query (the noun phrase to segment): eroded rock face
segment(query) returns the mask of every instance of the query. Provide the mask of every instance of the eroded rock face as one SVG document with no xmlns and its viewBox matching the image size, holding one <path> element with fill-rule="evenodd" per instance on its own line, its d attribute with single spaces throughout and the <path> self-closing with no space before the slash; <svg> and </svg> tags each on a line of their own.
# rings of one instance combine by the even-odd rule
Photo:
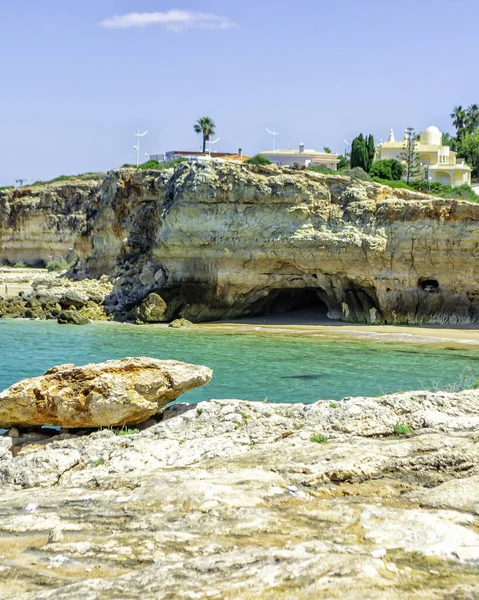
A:
<svg viewBox="0 0 479 600">
<path fill-rule="evenodd" d="M 5 260 L 12 264 L 22 261 L 30 265 L 40 265 L 67 255 L 71 247 L 80 248 L 83 243 L 80 239 L 82 230 L 86 227 L 88 210 L 99 187 L 99 181 L 77 180 L 73 182 L 62 182 L 34 187 L 25 187 L 14 190 L 0 191 L 0 252 L 1 260 Z M 88 239 L 83 241 L 88 245 Z"/>
<path fill-rule="evenodd" d="M 55 367 L 40 377 L 26 379 L 8 388 L 0 394 L 0 426 L 27 426 L 56 425 L 73 428 L 86 427 L 102 427 L 141 422 L 158 413 L 160 409 L 183 393 L 209 382 L 213 373 L 206 367 L 192 365 L 176 361 L 162 361 L 144 357 L 115 360 L 78 367 L 67 365 Z"/>
<path fill-rule="evenodd" d="M 135 320 L 137 308 L 153 293 L 159 295 L 167 304 L 166 320 L 185 318 L 195 322 L 277 312 L 305 306 L 321 309 L 329 318 L 371 323 L 479 323 L 479 204 L 463 201 L 445 200 L 343 176 L 333 176 L 272 166 L 262 168 L 215 160 L 184 163 L 160 172 L 123 170 L 113 171 L 83 200 L 89 207 L 82 214 L 82 225 L 74 229 L 64 215 L 66 200 L 50 206 L 62 228 L 63 241 L 68 239 L 80 261 L 73 271 L 76 276 L 115 275 L 115 287 L 105 307 L 119 319 Z M 28 228 L 45 219 L 37 197 L 27 212 L 27 200 L 11 192 L 0 197 L 0 243 L 9 244 L 16 234 L 20 248 Z M 46 242 L 38 243 L 38 234 L 31 244 L 39 243 L 37 256 L 43 256 Z"/>
<path fill-rule="evenodd" d="M 109 174 L 121 187 L 120 204 L 131 206 L 128 220 L 120 219 L 123 212 L 111 216 L 113 230 L 118 229 L 115 246 L 120 267 L 109 307 L 118 316 L 130 318 L 131 306 L 140 304 L 152 291 L 159 294 L 168 305 L 168 319 L 183 317 L 195 322 L 285 311 L 306 305 L 320 309 L 330 318 L 372 323 L 462 323 L 479 321 L 479 270 L 477 258 L 479 205 L 468 202 L 443 200 L 353 179 L 270 167 L 258 169 L 229 162 L 213 161 L 178 165 L 167 181 L 163 173 L 152 191 L 151 174 L 135 178 L 139 188 L 130 188 L 126 201 L 122 172 Z M 104 224 L 97 230 L 96 220 L 91 221 L 92 252 L 84 261 L 91 273 L 100 272 L 105 260 L 101 242 L 107 210 L 100 199 L 97 217 Z"/>
<path fill-rule="evenodd" d="M 18 599 L 123 598 L 198 598 L 291 600 L 295 598 L 353 598 L 425 600 L 478 597 L 479 589 L 478 481 L 479 475 L 479 390 L 455 394 L 416 392 L 373 398 L 351 398 L 337 403 L 321 402 L 312 405 L 255 403 L 236 400 L 216 400 L 195 405 L 176 404 L 166 409 L 163 421 L 137 434 L 117 436 L 110 430 L 23 448 L 15 459 L 8 450 L 11 438 L 0 439 L 0 541 L 3 559 L 0 575 L 0 589 Z M 398 422 L 413 427 L 410 435 L 394 435 Z M 310 441 L 319 432 L 328 438 L 323 444 Z"/>
</svg>

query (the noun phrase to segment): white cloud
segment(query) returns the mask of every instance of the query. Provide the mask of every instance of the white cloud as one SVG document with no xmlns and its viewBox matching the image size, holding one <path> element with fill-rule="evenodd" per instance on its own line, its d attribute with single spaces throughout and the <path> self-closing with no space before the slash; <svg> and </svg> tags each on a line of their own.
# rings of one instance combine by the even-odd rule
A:
<svg viewBox="0 0 479 600">
<path fill-rule="evenodd" d="M 154 25 L 159 25 L 164 27 L 168 30 L 177 33 L 191 28 L 208 29 L 227 29 L 237 26 L 231 20 L 225 17 L 207 13 L 201 13 L 179 10 L 171 10 L 166 12 L 130 13 L 123 15 L 116 15 L 101 22 L 100 25 L 106 28 L 119 29 L 144 27 Z"/>
</svg>

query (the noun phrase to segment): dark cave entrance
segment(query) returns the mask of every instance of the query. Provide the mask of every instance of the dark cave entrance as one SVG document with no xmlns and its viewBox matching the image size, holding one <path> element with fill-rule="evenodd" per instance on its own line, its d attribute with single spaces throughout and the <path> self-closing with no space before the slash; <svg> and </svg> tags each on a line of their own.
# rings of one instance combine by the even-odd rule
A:
<svg viewBox="0 0 479 600">
<path fill-rule="evenodd" d="M 267 296 L 257 303 L 252 308 L 252 314 L 264 317 L 267 320 L 285 320 L 293 322 L 305 321 L 310 323 L 328 320 L 328 308 L 324 301 L 320 297 L 322 290 L 311 288 L 303 288 L 301 289 L 274 289 L 269 292 Z"/>
</svg>

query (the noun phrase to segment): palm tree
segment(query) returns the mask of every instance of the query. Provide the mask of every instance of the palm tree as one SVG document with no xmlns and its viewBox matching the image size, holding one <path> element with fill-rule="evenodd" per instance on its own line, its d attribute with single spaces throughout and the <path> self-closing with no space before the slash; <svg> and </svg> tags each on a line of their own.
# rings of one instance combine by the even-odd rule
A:
<svg viewBox="0 0 479 600">
<path fill-rule="evenodd" d="M 450 116 L 453 120 L 453 124 L 456 129 L 458 139 L 462 138 L 465 132 L 466 118 L 467 115 L 462 106 L 458 105 L 460 106 L 456 106 Z"/>
<path fill-rule="evenodd" d="M 194 131 L 199 134 L 202 134 L 203 138 L 203 155 L 206 150 L 206 143 L 211 136 L 215 134 L 215 128 L 216 126 L 212 119 L 208 117 L 205 117 L 198 119 L 197 123 L 195 123 L 194 127 Z"/>
<path fill-rule="evenodd" d="M 472 133 L 479 128 L 479 106 L 476 104 L 471 104 L 466 110 L 465 122 L 466 128 L 468 133 Z"/>
</svg>

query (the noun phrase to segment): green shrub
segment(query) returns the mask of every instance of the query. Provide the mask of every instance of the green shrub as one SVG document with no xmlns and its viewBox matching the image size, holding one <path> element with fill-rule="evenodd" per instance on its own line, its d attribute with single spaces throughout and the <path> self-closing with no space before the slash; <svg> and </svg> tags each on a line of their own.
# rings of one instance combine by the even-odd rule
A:
<svg viewBox="0 0 479 600">
<path fill-rule="evenodd" d="M 6 191 L 15 189 L 14 186 L 2 186 L 1 188 L 0 186 L 0 191 Z"/>
<path fill-rule="evenodd" d="M 63 259 L 59 260 L 55 260 L 49 261 L 46 265 L 46 269 L 50 272 L 60 272 L 65 270 L 69 267 L 68 266 L 67 262 Z"/>
<path fill-rule="evenodd" d="M 138 169 L 145 170 L 157 170 L 172 169 L 178 164 L 183 162 L 187 162 L 187 158 L 180 157 L 179 158 L 166 162 L 159 162 L 155 160 L 151 160 L 144 163 L 138 166 Z"/>
<path fill-rule="evenodd" d="M 406 182 L 402 181 L 395 181 L 382 179 L 378 177 L 373 177 L 372 180 L 383 185 L 386 185 L 392 188 L 405 189 L 412 191 L 416 191 L 409 185 Z"/>
<path fill-rule="evenodd" d="M 376 177 L 383 179 L 394 181 L 398 181 L 402 179 L 404 172 L 404 166 L 398 161 L 394 159 L 385 159 L 376 161 L 371 165 L 370 174 L 373 178 Z"/>
<path fill-rule="evenodd" d="M 428 182 L 424 180 L 413 180 L 408 184 L 404 181 L 396 181 L 383 179 L 375 176 L 372 181 L 394 188 L 398 188 L 426 193 L 446 199 L 454 199 L 467 200 L 475 202 L 479 202 L 479 197 L 469 185 L 465 184 L 460 186 L 454 187 L 436 182 Z"/>
<path fill-rule="evenodd" d="M 339 155 L 338 158 L 339 161 L 337 165 L 337 170 L 340 171 L 342 170 L 351 168 L 349 159 L 347 156 Z"/>
<path fill-rule="evenodd" d="M 313 434 L 310 439 L 312 442 L 319 443 L 327 443 L 329 439 L 328 437 L 322 434 Z"/>
<path fill-rule="evenodd" d="M 388 160 L 380 160 L 373 163 L 371 167 L 370 172 L 371 177 L 376 177 L 387 180 L 393 180 L 392 174 L 391 167 Z"/>
<path fill-rule="evenodd" d="M 23 261 L 19 261 L 14 264 L 14 268 L 27 268 L 28 265 L 24 262 Z"/>
<path fill-rule="evenodd" d="M 410 434 L 412 430 L 411 426 L 405 424 L 397 423 L 394 427 L 394 433 L 397 435 L 408 435 Z"/>
<path fill-rule="evenodd" d="M 338 175 L 338 171 L 335 171 L 325 166 L 311 166 L 307 168 L 309 169 L 308 170 L 315 172 L 317 172 L 323 174 L 329 174 Z"/>
<path fill-rule="evenodd" d="M 245 161 L 247 165 L 248 164 L 255 165 L 259 166 L 272 164 L 271 161 L 262 155 L 258 154 L 254 156 Z"/>
<path fill-rule="evenodd" d="M 454 187 L 436 182 L 429 183 L 424 180 L 415 180 L 410 182 L 410 186 L 415 190 L 425 193 L 429 192 L 444 198 L 457 199 L 462 199 L 475 201 L 479 201 L 479 198 L 470 186 L 466 184 Z"/>
<path fill-rule="evenodd" d="M 334 401 L 332 401 L 329 403 L 329 407 L 331 408 L 335 408 L 334 409 L 338 407 L 338 403 Z"/>
</svg>

